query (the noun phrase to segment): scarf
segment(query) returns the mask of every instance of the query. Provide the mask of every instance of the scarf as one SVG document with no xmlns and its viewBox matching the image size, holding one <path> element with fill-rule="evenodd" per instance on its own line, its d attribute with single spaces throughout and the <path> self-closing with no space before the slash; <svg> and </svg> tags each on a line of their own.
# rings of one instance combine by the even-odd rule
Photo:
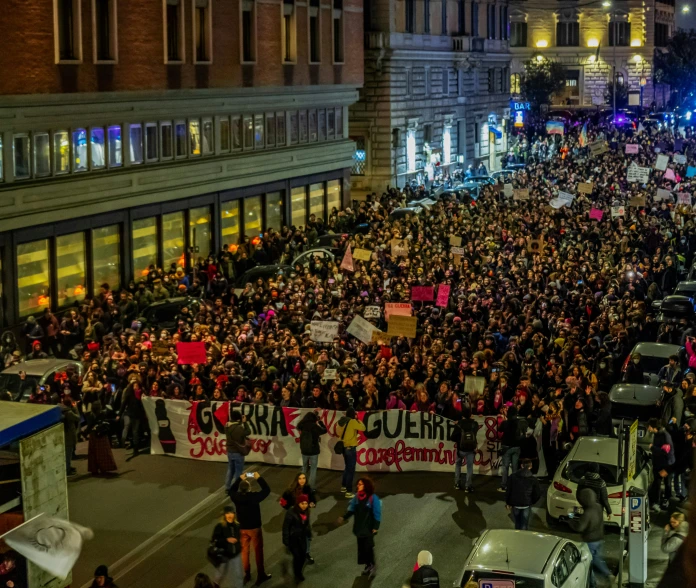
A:
<svg viewBox="0 0 696 588">
<path fill-rule="evenodd" d="M 367 495 L 365 491 L 358 491 L 357 494 L 358 499 L 361 501 L 365 500 L 367 497 Z"/>
</svg>

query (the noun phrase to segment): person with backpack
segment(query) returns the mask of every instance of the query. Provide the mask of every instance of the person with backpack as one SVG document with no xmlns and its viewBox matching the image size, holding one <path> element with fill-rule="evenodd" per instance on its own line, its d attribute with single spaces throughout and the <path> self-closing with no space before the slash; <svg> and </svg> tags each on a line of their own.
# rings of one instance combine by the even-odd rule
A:
<svg viewBox="0 0 696 588">
<path fill-rule="evenodd" d="M 228 466 L 225 485 L 228 494 L 233 483 L 241 474 L 244 468 L 244 457 L 250 453 L 250 446 L 248 442 L 248 437 L 251 433 L 245 417 L 238 410 L 232 410 L 230 416 L 230 421 L 226 424 L 225 429 L 227 445 Z"/>
<path fill-rule="evenodd" d="M 309 486 L 316 489 L 316 478 L 318 463 L 318 459 L 320 452 L 320 437 L 328 431 L 316 412 L 307 412 L 297 426 L 297 428 L 300 432 L 300 447 L 302 458 L 302 473 L 308 475 L 309 479 Z"/>
<path fill-rule="evenodd" d="M 506 506 L 508 510 L 512 511 L 516 530 L 528 530 L 531 511 L 531 507 L 541 498 L 542 494 L 538 479 L 532 473 L 532 461 L 529 459 L 522 459 L 520 463 L 520 469 L 512 474 L 509 479 L 509 483 L 506 493 Z"/>
<path fill-rule="evenodd" d="M 502 466 L 502 474 L 501 485 L 498 491 L 507 492 L 508 472 L 511 466 L 513 474 L 517 471 L 519 462 L 522 441 L 526 433 L 527 425 L 526 419 L 518 419 L 517 410 L 514 406 L 510 406 L 507 410 L 506 420 L 500 425 L 499 429 L 501 438 Z"/>
<path fill-rule="evenodd" d="M 340 436 L 340 440 L 336 444 L 334 451 L 343 455 L 345 464 L 342 479 L 342 483 L 341 492 L 344 492 L 346 498 L 352 498 L 356 495 L 352 492 L 352 487 L 357 461 L 356 449 L 359 441 L 357 433 L 366 429 L 364 424 L 356 418 L 356 411 L 351 407 L 346 411 L 346 415 L 339 420 L 336 432 Z"/>
<path fill-rule="evenodd" d="M 648 494 L 653 511 L 657 513 L 669 507 L 673 474 L 672 469 L 675 462 L 674 444 L 670 435 L 665 428 L 664 422 L 660 419 L 653 418 L 648 421 L 648 432 L 653 434 L 653 440 L 650 448 L 652 456 L 653 474 L 653 480 L 650 486 Z M 663 481 L 665 488 L 663 497 L 662 492 Z"/>
<path fill-rule="evenodd" d="M 460 482 L 462 463 L 465 462 L 467 468 L 466 477 L 465 492 L 473 492 L 473 470 L 475 453 L 477 448 L 477 440 L 478 424 L 475 420 L 471 418 L 471 410 L 468 406 L 462 409 L 461 418 L 453 430 L 451 439 L 457 446 L 457 458 L 455 464 L 455 489 L 460 491 L 461 487 Z"/>
</svg>

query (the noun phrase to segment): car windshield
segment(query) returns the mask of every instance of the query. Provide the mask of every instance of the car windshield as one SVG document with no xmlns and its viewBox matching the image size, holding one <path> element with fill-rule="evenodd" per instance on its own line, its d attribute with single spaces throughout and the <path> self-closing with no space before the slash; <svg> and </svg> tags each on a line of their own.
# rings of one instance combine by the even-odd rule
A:
<svg viewBox="0 0 696 588">
<path fill-rule="evenodd" d="M 660 410 L 655 404 L 645 405 L 638 405 L 618 403 L 612 403 L 611 414 L 614 419 L 624 419 L 629 422 L 632 422 L 637 419 L 642 422 L 646 422 L 651 418 L 658 418 L 660 415 Z"/>
<path fill-rule="evenodd" d="M 480 580 L 505 580 L 514 582 L 516 588 L 544 588 L 544 581 L 541 579 L 527 577 L 520 575 L 481 570 L 466 570 L 460 584 L 460 588 L 478 588 Z"/>
<path fill-rule="evenodd" d="M 657 374 L 662 367 L 668 364 L 668 358 L 660 357 L 642 356 L 643 369 L 645 373 Z"/>
<path fill-rule="evenodd" d="M 18 374 L 0 373 L 0 390 L 10 392 L 14 400 L 19 400 L 23 397 L 28 397 L 36 388 L 39 382 L 39 378 L 35 376 L 27 376 L 23 381 Z"/>
<path fill-rule="evenodd" d="M 574 483 L 578 484 L 583 476 L 588 470 L 590 464 L 597 462 L 577 461 L 569 461 L 563 473 L 564 478 Z M 622 482 L 617 466 L 603 463 L 599 463 L 599 476 L 605 481 L 608 486 L 614 486 Z"/>
</svg>

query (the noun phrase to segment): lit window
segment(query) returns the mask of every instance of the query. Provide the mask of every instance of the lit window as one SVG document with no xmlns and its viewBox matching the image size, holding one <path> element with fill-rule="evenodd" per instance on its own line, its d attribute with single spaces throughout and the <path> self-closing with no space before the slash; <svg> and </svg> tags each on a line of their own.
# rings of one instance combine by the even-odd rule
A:
<svg viewBox="0 0 696 588">
<path fill-rule="evenodd" d="M 200 120 L 189 120 L 189 143 L 190 145 L 189 154 L 193 156 L 199 156 L 201 153 Z"/>
<path fill-rule="evenodd" d="M 214 140 L 213 119 L 207 118 L 203 119 L 202 134 L 202 150 L 203 154 L 210 154 L 214 152 Z"/>
<path fill-rule="evenodd" d="M 85 240 L 83 232 L 74 233 L 56 237 L 56 269 L 57 291 L 57 303 L 59 307 L 64 307 L 84 300 L 86 295 L 85 280 Z"/>
<path fill-rule="evenodd" d="M 94 57 L 96 62 L 111 62 L 117 60 L 117 31 L 116 27 L 117 19 L 117 11 L 116 4 L 117 0 L 93 0 L 94 49 L 95 53 Z"/>
<path fill-rule="evenodd" d="M 55 131 L 53 135 L 54 163 L 54 170 L 56 175 L 64 174 L 69 172 L 70 164 L 70 150 L 69 133 L 66 131 Z"/>
<path fill-rule="evenodd" d="M 78 62 L 82 60 L 81 39 L 81 0 L 54 0 L 54 10 L 56 63 L 63 62 Z"/>
<path fill-rule="evenodd" d="M 184 242 L 184 213 L 181 211 L 162 215 L 162 239 L 163 267 L 166 271 L 173 265 L 176 267 L 185 267 Z"/>
<path fill-rule="evenodd" d="M 511 94 L 520 94 L 521 78 L 520 73 L 515 73 L 510 75 L 510 90 Z"/>
<path fill-rule="evenodd" d="M 320 11 L 320 0 L 309 0 L 309 59 L 310 63 L 317 63 L 321 62 L 321 34 Z"/>
<path fill-rule="evenodd" d="M 446 126 L 443 130 L 443 162 L 446 166 L 451 163 L 451 127 Z"/>
<path fill-rule="evenodd" d="M 416 171 L 416 141 L 415 130 L 409 129 L 407 133 L 407 143 L 406 147 L 407 155 L 407 171 L 411 172 Z"/>
<path fill-rule="evenodd" d="M 184 33 L 183 0 L 166 0 L 165 7 L 165 62 L 168 63 L 184 62 Z"/>
<path fill-rule="evenodd" d="M 274 147 L 276 139 L 276 124 L 275 117 L 274 113 L 266 113 L 266 145 L 270 147 Z"/>
<path fill-rule="evenodd" d="M 172 159 L 174 146 L 173 145 L 173 136 L 172 123 L 168 121 L 160 122 L 161 156 L 161 160 L 168 160 Z"/>
<path fill-rule="evenodd" d="M 296 32 L 295 5 L 294 0 L 283 0 L 283 12 L 281 24 L 281 40 L 283 51 L 283 62 L 288 63 L 292 63 L 296 61 Z"/>
<path fill-rule="evenodd" d="M 247 236 L 252 235 L 259 235 L 263 232 L 262 227 L 262 219 L 261 196 L 252 196 L 244 199 L 244 211 L 245 215 L 244 232 Z"/>
<path fill-rule="evenodd" d="M 324 209 L 324 183 L 318 183 L 309 185 L 309 207 L 310 205 L 309 213 L 315 215 L 315 219 L 324 219 L 325 210 Z"/>
<path fill-rule="evenodd" d="M 284 224 L 283 215 L 283 192 L 272 192 L 265 195 L 265 216 L 266 222 L 265 229 L 267 230 L 272 229 L 279 231 Z"/>
<path fill-rule="evenodd" d="M 110 288 L 116 291 L 120 285 L 120 278 L 121 266 L 120 262 L 121 254 L 120 231 L 119 225 L 112 225 L 92 230 L 92 259 L 93 291 L 97 295 L 102 284 L 108 284 Z"/>
<path fill-rule="evenodd" d="M 221 117 L 219 123 L 220 149 L 220 151 L 224 153 L 229 152 L 231 147 L 230 136 L 231 130 L 229 117 Z"/>
<path fill-rule="evenodd" d="M 189 210 L 189 216 L 190 220 L 189 227 L 189 240 L 194 249 L 198 248 L 193 261 L 197 261 L 201 258 L 204 259 L 210 254 L 211 235 L 210 214 L 210 210 L 207 206 Z"/>
<path fill-rule="evenodd" d="M 253 63 L 256 58 L 256 13 L 254 0 L 242 0 L 241 5 L 242 14 L 241 19 L 242 34 L 241 35 L 241 51 L 243 63 Z"/>
<path fill-rule="evenodd" d="M 265 145 L 264 138 L 264 114 L 259 114 L 254 116 L 254 145 L 256 149 L 263 149 Z"/>
<path fill-rule="evenodd" d="M 612 21 L 609 22 L 609 46 L 630 46 L 631 34 L 631 23 L 625 19 L 629 18 L 625 15 L 621 15 L 617 14 Z"/>
<path fill-rule="evenodd" d="M 87 133 L 85 129 L 77 129 L 72 132 L 73 139 L 72 143 L 73 153 L 73 171 L 76 172 L 86 171 L 88 166 L 88 161 L 87 152 L 88 148 L 87 143 Z"/>
<path fill-rule="evenodd" d="M 276 142 L 277 146 L 284 146 L 286 143 L 286 114 L 283 112 L 276 112 Z"/>
<path fill-rule="evenodd" d="M 244 115 L 243 119 L 244 133 L 244 150 L 250 150 L 254 148 L 254 128 L 253 117 L 250 115 Z"/>
<path fill-rule="evenodd" d="M 306 187 L 294 187 L 291 192 L 291 223 L 295 228 L 304 227 L 306 223 L 306 212 L 307 198 Z"/>
<path fill-rule="evenodd" d="M 13 147 L 14 155 L 14 173 L 15 179 L 25 179 L 29 178 L 31 174 L 30 159 L 30 142 L 29 135 L 22 134 L 20 135 L 14 135 L 14 143 Z"/>
<path fill-rule="evenodd" d="M 341 210 L 341 180 L 338 179 L 327 182 L 327 205 L 329 213 L 331 213 L 335 210 Z"/>
<path fill-rule="evenodd" d="M 175 124 L 175 139 L 176 157 L 178 158 L 187 157 L 187 134 L 186 123 L 182 121 L 177 121 Z"/>
<path fill-rule="evenodd" d="M 194 54 L 196 63 L 210 63 L 212 60 L 212 14 L 210 5 L 213 0 L 193 0 L 194 18 Z"/>
<path fill-rule="evenodd" d="M 333 0 L 333 8 L 332 17 L 333 25 L 332 29 L 333 45 L 333 62 L 336 64 L 343 63 L 344 59 L 344 49 L 343 0 Z"/>
<path fill-rule="evenodd" d="M 157 220 L 154 216 L 149 218 L 134 220 L 132 224 L 133 262 L 133 276 L 136 281 L 147 276 L 150 265 L 157 265 L 157 251 L 158 247 L 157 226 Z"/>
<path fill-rule="evenodd" d="M 230 201 L 226 202 L 222 202 L 220 206 L 221 210 L 221 238 L 222 244 L 231 245 L 237 245 L 239 241 L 239 201 Z"/>
<path fill-rule="evenodd" d="M 102 169 L 105 165 L 105 158 L 104 154 L 105 142 L 105 138 L 104 129 L 100 127 L 90 129 L 90 139 L 91 159 L 92 169 Z"/>
<path fill-rule="evenodd" d="M 19 317 L 25 317 L 37 313 L 50 306 L 49 287 L 50 268 L 49 245 L 46 239 L 26 243 L 18 244 L 16 249 L 17 267 L 17 288 Z"/>
<path fill-rule="evenodd" d="M 141 124 L 131 124 L 129 129 L 130 149 L 130 160 L 132 164 L 141 164 L 143 161 L 143 132 Z"/>
<path fill-rule="evenodd" d="M 351 171 L 351 175 L 365 175 L 366 163 L 366 141 L 364 136 L 357 137 L 350 137 L 356 144 L 355 150 L 353 156 L 353 163 Z"/>
<path fill-rule="evenodd" d="M 159 142 L 158 139 L 158 127 L 157 123 L 146 123 L 145 128 L 145 158 L 147 162 L 153 162 L 158 160 Z"/>
<path fill-rule="evenodd" d="M 120 167 L 122 164 L 122 150 L 121 127 L 120 125 L 113 125 L 108 127 L 107 131 L 108 135 L 109 168 Z"/>
<path fill-rule="evenodd" d="M 33 137 L 34 167 L 34 173 L 35 177 L 42 177 L 50 175 L 51 171 L 50 160 L 50 138 L 48 133 L 34 133 Z"/>
</svg>

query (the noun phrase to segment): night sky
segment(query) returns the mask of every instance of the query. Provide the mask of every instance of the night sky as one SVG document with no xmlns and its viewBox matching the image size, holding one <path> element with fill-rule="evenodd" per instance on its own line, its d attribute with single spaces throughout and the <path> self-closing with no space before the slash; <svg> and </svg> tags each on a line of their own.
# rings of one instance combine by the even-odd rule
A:
<svg viewBox="0 0 696 588">
<path fill-rule="evenodd" d="M 683 29 L 696 29 L 696 2 L 685 2 L 677 0 L 676 5 L 676 23 L 678 28 Z M 685 5 L 690 7 L 689 13 L 683 13 L 682 9 Z"/>
</svg>

